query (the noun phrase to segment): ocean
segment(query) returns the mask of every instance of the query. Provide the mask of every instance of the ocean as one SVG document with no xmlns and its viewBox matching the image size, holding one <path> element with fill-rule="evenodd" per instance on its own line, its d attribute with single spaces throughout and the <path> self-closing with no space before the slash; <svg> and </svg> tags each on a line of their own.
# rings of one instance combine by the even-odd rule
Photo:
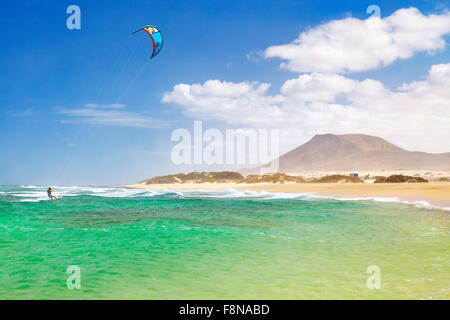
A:
<svg viewBox="0 0 450 320">
<path fill-rule="evenodd" d="M 57 201 L 48 201 L 45 186 L 0 186 L 0 299 L 450 299 L 450 215 L 449 211 L 416 207 L 387 199 L 352 199 L 342 200 L 301 193 L 273 193 L 227 189 L 220 191 L 144 190 L 98 187 L 54 187 L 55 194 L 63 198 Z M 67 273 L 75 267 L 76 273 Z"/>
</svg>

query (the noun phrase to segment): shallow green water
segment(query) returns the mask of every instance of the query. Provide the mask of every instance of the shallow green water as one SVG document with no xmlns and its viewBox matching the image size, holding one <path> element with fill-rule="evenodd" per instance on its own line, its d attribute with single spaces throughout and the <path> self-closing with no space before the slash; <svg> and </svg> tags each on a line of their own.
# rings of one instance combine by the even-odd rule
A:
<svg viewBox="0 0 450 320">
<path fill-rule="evenodd" d="M 449 212 L 415 208 L 401 204 L 370 201 L 344 201 L 296 195 L 227 191 L 157 192 L 107 188 L 60 187 L 55 190 L 64 197 L 58 201 L 45 201 L 45 188 L 31 187 L 0 187 L 0 299 L 285 299 L 324 298 L 379 299 L 450 299 Z M 81 269 L 81 289 L 68 289 L 66 268 L 75 264 Z M 377 265 L 381 271 L 381 289 L 367 289 L 367 266 Z"/>
</svg>

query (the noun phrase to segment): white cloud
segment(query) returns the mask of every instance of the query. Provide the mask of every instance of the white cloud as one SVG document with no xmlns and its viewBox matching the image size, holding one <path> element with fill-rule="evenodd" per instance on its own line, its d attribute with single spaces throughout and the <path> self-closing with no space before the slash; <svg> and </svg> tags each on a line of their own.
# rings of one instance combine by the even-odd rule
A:
<svg viewBox="0 0 450 320">
<path fill-rule="evenodd" d="M 130 127 L 155 128 L 160 128 L 168 126 L 169 122 L 165 120 L 154 119 L 143 114 L 119 110 L 116 109 L 122 109 L 126 107 L 126 105 L 118 104 L 102 105 L 89 103 L 91 104 L 85 104 L 85 108 L 65 109 L 58 110 L 56 113 L 67 116 L 70 118 L 61 120 L 62 123 L 83 123 L 99 125 L 123 126 Z"/>
<path fill-rule="evenodd" d="M 257 50 L 255 51 L 250 51 L 250 52 L 246 54 L 246 58 L 251 61 L 254 62 L 260 62 L 264 57 L 264 51 L 262 50 Z"/>
<path fill-rule="evenodd" d="M 100 104 L 92 103 L 88 103 L 83 106 L 90 108 L 99 108 L 116 109 L 121 109 L 126 107 L 126 105 L 122 104 L 114 103 L 116 104 Z"/>
<path fill-rule="evenodd" d="M 450 63 L 432 66 L 425 80 L 406 83 L 396 90 L 387 89 L 380 81 L 368 79 L 362 81 L 350 79 L 341 75 L 322 73 L 303 74 L 294 79 L 287 80 L 282 86 L 278 95 L 271 95 L 267 92 L 270 85 L 266 83 L 250 82 L 233 83 L 210 80 L 202 84 L 178 84 L 169 92 L 164 95 L 162 101 L 166 103 L 173 103 L 182 108 L 186 115 L 198 119 L 219 120 L 233 126 L 237 125 L 261 128 L 278 128 L 282 130 L 282 138 L 284 150 L 297 146 L 316 133 L 364 133 L 384 137 L 407 148 L 433 152 L 450 152 Z"/>
<path fill-rule="evenodd" d="M 187 115 L 195 117 L 201 116 L 202 119 L 213 119 L 220 120 L 231 123 L 242 124 L 248 123 L 249 119 L 258 122 L 253 113 L 256 107 L 264 116 L 279 117 L 281 114 L 277 105 L 283 98 L 280 96 L 270 96 L 266 94 L 270 86 L 268 83 L 246 82 L 237 83 L 227 82 L 222 82 L 218 80 L 209 80 L 202 84 L 179 84 L 175 86 L 171 92 L 163 94 L 162 102 L 175 104 L 183 107 Z"/>
<path fill-rule="evenodd" d="M 410 58 L 417 52 L 427 52 L 431 54 L 445 48 L 444 36 L 450 33 L 450 13 L 446 12 L 439 15 L 423 15 L 417 8 L 399 9 L 387 18 L 372 17 L 365 20 L 349 17 L 344 19 L 331 21 L 303 32 L 290 44 L 271 46 L 265 50 L 265 58 L 272 58 L 276 57 L 284 60 L 280 67 L 296 72 L 330 72 L 335 73 L 358 72 L 374 69 L 392 64 L 395 60 Z"/>
<path fill-rule="evenodd" d="M 17 110 L 9 110 L 5 112 L 5 115 L 15 117 L 26 117 L 31 116 L 37 113 L 39 113 L 33 108 L 28 108 L 19 111 Z"/>
</svg>

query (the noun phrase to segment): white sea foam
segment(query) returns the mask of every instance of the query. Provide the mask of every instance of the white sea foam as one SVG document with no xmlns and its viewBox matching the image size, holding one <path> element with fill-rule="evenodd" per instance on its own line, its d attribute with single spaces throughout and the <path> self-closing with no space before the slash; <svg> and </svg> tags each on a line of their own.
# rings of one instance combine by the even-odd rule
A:
<svg viewBox="0 0 450 320">
<path fill-rule="evenodd" d="M 416 200 L 418 201 L 411 201 L 403 200 L 397 197 L 341 197 L 333 196 L 313 195 L 313 197 L 320 198 L 325 198 L 343 201 L 367 201 L 395 203 L 401 203 L 417 207 L 429 209 L 434 209 L 441 210 L 450 211 L 450 207 L 444 207 L 432 205 L 426 201 L 420 200 L 422 201 Z"/>
<path fill-rule="evenodd" d="M 369 201 L 389 203 L 402 203 L 417 207 L 431 209 L 436 209 L 450 211 L 450 207 L 441 207 L 432 205 L 426 201 L 409 201 L 403 200 L 397 197 L 344 197 L 325 195 L 317 193 L 309 193 L 299 192 L 295 193 L 258 191 L 252 190 L 238 190 L 231 188 L 220 190 L 212 190 L 200 189 L 192 190 L 170 189 L 134 189 L 118 187 L 68 186 L 54 186 L 54 194 L 60 198 L 83 196 L 87 196 L 111 198 L 125 198 L 152 197 L 164 195 L 174 195 L 181 198 L 186 198 L 247 199 L 264 200 L 287 199 L 307 200 L 316 199 L 332 199 L 342 201 Z M 35 202 L 49 200 L 46 193 L 47 187 L 41 186 L 22 186 L 9 191 L 1 191 L 0 194 L 13 196 L 19 198 L 15 201 L 24 202 Z"/>
</svg>

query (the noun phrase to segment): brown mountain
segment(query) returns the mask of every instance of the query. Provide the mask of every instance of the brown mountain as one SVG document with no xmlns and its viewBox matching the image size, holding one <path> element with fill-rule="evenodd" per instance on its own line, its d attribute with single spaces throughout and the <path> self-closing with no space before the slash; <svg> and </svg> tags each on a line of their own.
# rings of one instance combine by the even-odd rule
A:
<svg viewBox="0 0 450 320">
<path fill-rule="evenodd" d="M 325 134 L 314 136 L 311 140 L 289 152 L 279 157 L 279 172 L 288 173 L 293 173 L 305 171 L 330 171 L 383 170 L 398 170 L 402 169 L 411 170 L 450 170 L 450 152 L 437 154 L 407 151 L 381 138 L 362 134 L 347 134 L 341 135 Z M 241 170 L 245 174 L 259 172 L 259 168 Z"/>
</svg>

